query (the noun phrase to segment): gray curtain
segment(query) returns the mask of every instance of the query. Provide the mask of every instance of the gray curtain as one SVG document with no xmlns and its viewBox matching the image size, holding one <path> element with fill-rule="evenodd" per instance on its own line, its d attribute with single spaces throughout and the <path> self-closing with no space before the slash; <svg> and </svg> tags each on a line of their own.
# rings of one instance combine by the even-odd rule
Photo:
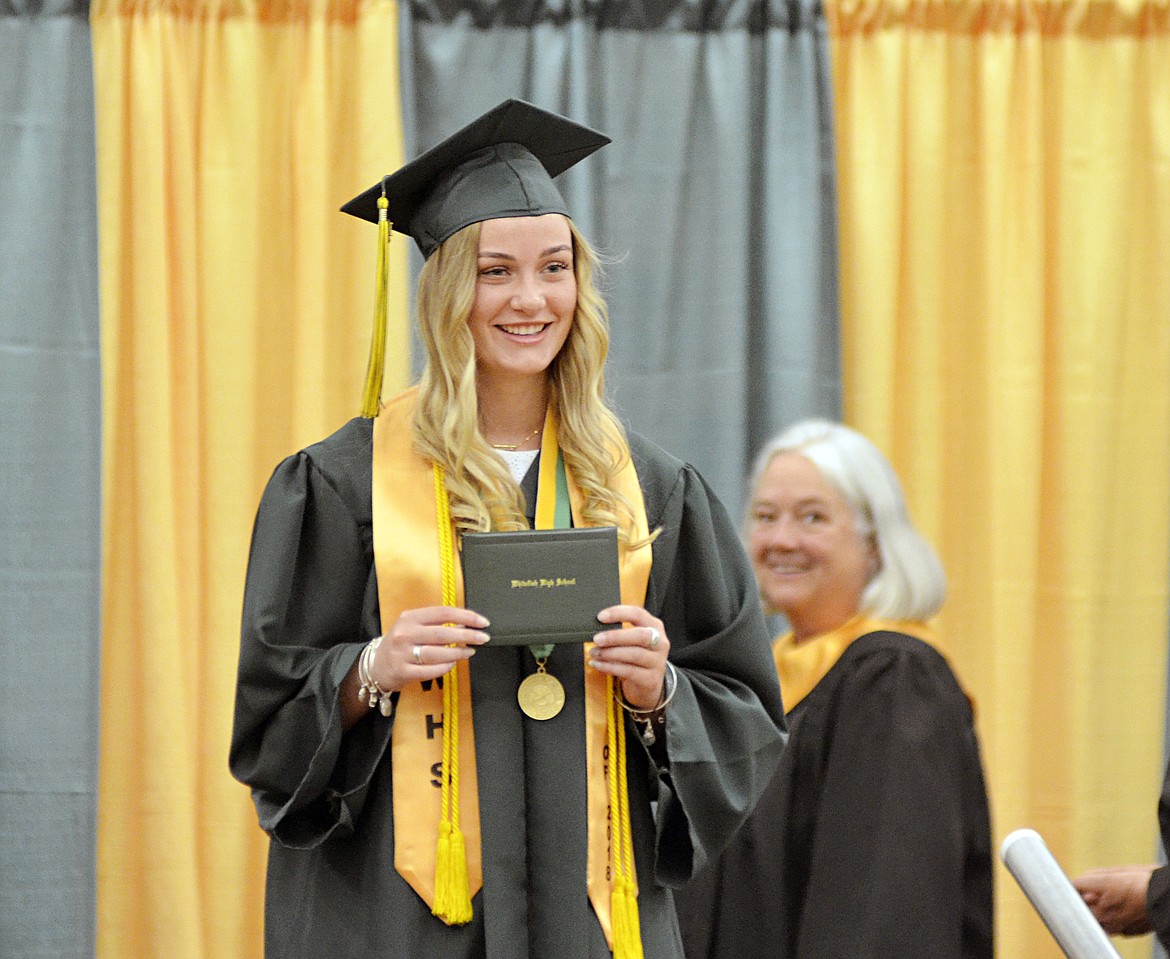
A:
<svg viewBox="0 0 1170 959">
<path fill-rule="evenodd" d="M 22 959 L 80 959 L 94 954 L 95 848 L 99 640 L 100 428 L 92 66 L 87 3 L 0 1 L 0 322 L 0 956 Z"/>
<path fill-rule="evenodd" d="M 401 44 L 408 155 L 415 155 L 509 95 L 561 112 L 611 135 L 614 142 L 561 178 L 574 220 L 611 261 L 606 288 L 613 334 L 607 381 L 616 407 L 632 428 L 698 467 L 733 513 L 742 507 L 744 480 L 754 453 L 770 435 L 796 416 L 840 414 L 835 182 L 826 24 L 819 0 L 780 2 L 507 2 L 418 0 L 402 4 Z"/>
</svg>

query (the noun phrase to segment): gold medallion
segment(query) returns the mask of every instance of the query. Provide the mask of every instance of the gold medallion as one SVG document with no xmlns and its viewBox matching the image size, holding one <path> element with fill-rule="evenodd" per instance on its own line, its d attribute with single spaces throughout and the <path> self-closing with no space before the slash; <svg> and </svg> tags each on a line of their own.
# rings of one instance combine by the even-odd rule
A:
<svg viewBox="0 0 1170 959">
<path fill-rule="evenodd" d="M 541 668 L 538 672 L 529 675 L 519 686 L 517 696 L 520 707 L 527 717 L 537 720 L 546 720 L 554 717 L 562 710 L 565 700 L 565 692 L 561 682 Z"/>
</svg>

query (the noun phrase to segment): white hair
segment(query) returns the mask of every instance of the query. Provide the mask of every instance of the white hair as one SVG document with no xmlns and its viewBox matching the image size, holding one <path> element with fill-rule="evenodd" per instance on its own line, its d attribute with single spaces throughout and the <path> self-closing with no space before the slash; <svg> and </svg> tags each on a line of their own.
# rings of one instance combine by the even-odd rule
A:
<svg viewBox="0 0 1170 959">
<path fill-rule="evenodd" d="M 859 611 L 874 618 L 926 621 L 940 610 L 946 593 L 946 577 L 935 551 L 916 530 L 911 521 L 900 482 L 891 464 L 872 442 L 859 433 L 839 423 L 819 418 L 797 421 L 767 443 L 758 455 L 751 477 L 749 503 L 774 456 L 788 451 L 805 456 L 846 500 L 854 514 L 859 532 L 873 537 L 879 556 L 879 567 L 861 595 Z"/>
</svg>

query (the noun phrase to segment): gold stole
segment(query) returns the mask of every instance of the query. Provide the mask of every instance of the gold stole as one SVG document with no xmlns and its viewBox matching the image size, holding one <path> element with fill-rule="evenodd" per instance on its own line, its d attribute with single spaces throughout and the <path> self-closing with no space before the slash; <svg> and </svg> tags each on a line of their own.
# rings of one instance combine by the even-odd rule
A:
<svg viewBox="0 0 1170 959">
<path fill-rule="evenodd" d="M 885 620 L 856 616 L 829 633 L 795 643 L 791 632 L 779 638 L 773 643 L 773 652 L 779 676 L 785 712 L 789 712 L 810 693 L 855 640 L 868 633 L 885 630 L 900 632 L 917 638 L 942 651 L 934 632 L 923 622 Z"/>
<path fill-rule="evenodd" d="M 414 386 L 384 404 L 374 424 L 372 500 L 374 546 L 382 630 L 388 630 L 404 610 L 443 603 L 433 466 L 413 450 L 411 422 L 418 389 Z M 441 813 L 441 784 L 443 697 L 438 681 L 428 684 L 412 684 L 400 691 L 391 736 L 396 869 L 428 905 L 434 907 L 436 854 Z M 585 666 L 589 897 L 609 943 L 613 944 L 610 806 L 606 759 L 608 698 L 606 676 Z M 469 892 L 472 897 L 482 886 L 482 855 L 469 664 L 458 663 L 460 819 L 466 850 Z M 632 506 L 635 518 L 634 541 L 644 544 L 636 549 L 620 549 L 621 602 L 643 606 L 652 555 L 643 498 L 634 466 L 627 455 L 612 485 Z M 557 452 L 555 415 L 547 416 L 541 446 L 540 488 L 554 491 Z M 551 526 L 552 508 L 546 505 L 556 494 L 538 495 L 537 528 Z M 574 524 L 582 526 L 580 493 L 570 473 L 567 478 Z M 460 564 L 455 563 L 456 595 L 462 604 L 463 588 Z"/>
</svg>

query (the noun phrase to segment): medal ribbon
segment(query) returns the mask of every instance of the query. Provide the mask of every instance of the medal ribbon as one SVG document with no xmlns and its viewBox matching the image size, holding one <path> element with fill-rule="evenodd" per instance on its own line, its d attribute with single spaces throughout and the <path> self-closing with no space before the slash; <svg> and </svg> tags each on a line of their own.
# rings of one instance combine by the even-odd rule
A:
<svg viewBox="0 0 1170 959">
<path fill-rule="evenodd" d="M 572 524 L 571 505 L 568 492 L 567 475 L 557 441 L 555 419 L 547 415 L 542 440 L 542 454 L 538 468 L 537 499 L 535 514 L 535 528 L 539 530 L 558 528 L 569 528 Z M 540 663 L 548 658 L 556 648 L 553 644 L 529 646 L 534 658 Z M 545 457 L 543 453 L 546 447 L 555 451 L 556 455 Z"/>
</svg>

